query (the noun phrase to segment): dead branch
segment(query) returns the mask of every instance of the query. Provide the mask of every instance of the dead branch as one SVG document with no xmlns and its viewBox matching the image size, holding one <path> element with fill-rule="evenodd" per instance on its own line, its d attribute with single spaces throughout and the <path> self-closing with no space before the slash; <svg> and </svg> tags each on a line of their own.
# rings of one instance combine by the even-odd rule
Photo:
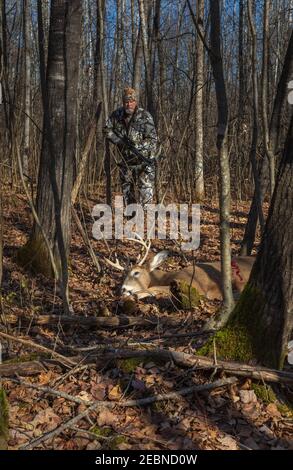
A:
<svg viewBox="0 0 293 470">
<path fill-rule="evenodd" d="M 23 322 L 28 322 L 34 325 L 56 325 L 81 326 L 87 328 L 97 327 L 98 328 L 107 328 L 112 327 L 114 328 L 121 327 L 125 328 L 135 326 L 141 326 L 146 327 L 157 326 L 159 321 L 161 325 L 175 326 L 179 326 L 180 322 L 177 316 L 169 316 L 158 320 L 158 317 L 150 314 L 147 318 L 142 316 L 127 316 L 123 315 L 110 317 L 92 317 L 72 316 L 46 315 L 42 315 L 38 317 L 18 316 L 12 314 L 5 317 L 8 324 L 17 324 L 20 320 Z"/>
<path fill-rule="evenodd" d="M 92 412 L 99 408 L 132 407 L 146 406 L 158 401 L 177 400 L 179 397 L 194 393 L 213 390 L 217 388 L 235 384 L 238 380 L 232 377 L 224 380 L 218 380 L 212 383 L 201 385 L 197 385 L 181 389 L 175 392 L 171 392 L 166 394 L 162 394 L 138 400 L 132 400 L 121 402 L 115 402 L 99 401 L 90 406 L 84 411 L 55 429 L 35 439 L 29 443 L 21 446 L 18 448 L 21 450 L 33 449 L 42 443 L 56 436 L 66 429 L 71 428 L 79 421 L 84 418 Z"/>
<path fill-rule="evenodd" d="M 65 392 L 59 391 L 54 389 L 50 387 L 46 387 L 26 382 L 20 379 L 12 378 L 10 378 L 6 380 L 8 380 L 18 384 L 22 386 L 36 390 L 43 393 L 48 394 L 66 399 L 74 402 L 78 404 L 86 405 L 87 406 L 92 405 L 96 402 L 90 401 L 86 401 L 81 399 L 77 397 L 75 397 Z"/>
<path fill-rule="evenodd" d="M 113 359 L 136 357 L 143 357 L 155 359 L 162 361 L 174 361 L 175 364 L 180 367 L 189 367 L 195 369 L 209 369 L 217 367 L 217 371 L 223 371 L 229 374 L 240 376 L 249 377 L 257 380 L 280 383 L 293 383 L 293 373 L 291 372 L 281 371 L 258 366 L 253 366 L 235 362 L 217 360 L 217 365 L 212 358 L 201 356 L 196 356 L 180 352 L 163 349 L 157 349 L 151 350 L 149 349 L 144 351 L 139 350 L 137 351 L 123 351 L 115 350 L 115 353 L 107 354 L 103 353 L 103 361 Z"/>
<path fill-rule="evenodd" d="M 53 350 L 28 340 L 25 340 L 21 338 L 7 334 L 7 333 L 0 332 L 0 337 L 12 341 L 23 344 L 24 346 L 38 350 L 46 354 L 50 354 L 50 356 L 55 357 L 62 361 L 65 365 L 73 366 L 76 364 L 71 359 L 64 356 L 58 353 Z"/>
<path fill-rule="evenodd" d="M 0 376 L 1 378 L 13 376 L 17 374 L 21 375 L 22 376 L 27 376 L 36 375 L 47 370 L 46 369 L 40 362 L 36 361 L 31 361 L 29 362 L 18 363 L 8 364 L 0 364 Z"/>
</svg>

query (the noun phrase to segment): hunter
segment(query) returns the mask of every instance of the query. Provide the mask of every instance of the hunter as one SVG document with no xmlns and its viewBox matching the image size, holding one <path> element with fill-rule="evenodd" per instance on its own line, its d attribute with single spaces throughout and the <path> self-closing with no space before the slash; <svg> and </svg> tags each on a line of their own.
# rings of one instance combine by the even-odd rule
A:
<svg viewBox="0 0 293 470">
<path fill-rule="evenodd" d="M 139 107 L 136 92 L 133 88 L 127 87 L 123 93 L 123 106 L 115 110 L 107 120 L 104 129 L 105 137 L 118 147 L 121 158 L 121 162 L 118 163 L 122 190 L 125 204 L 140 203 L 143 207 L 153 201 L 155 178 L 155 169 L 156 159 L 158 152 L 158 138 L 153 119 L 149 112 Z"/>
</svg>

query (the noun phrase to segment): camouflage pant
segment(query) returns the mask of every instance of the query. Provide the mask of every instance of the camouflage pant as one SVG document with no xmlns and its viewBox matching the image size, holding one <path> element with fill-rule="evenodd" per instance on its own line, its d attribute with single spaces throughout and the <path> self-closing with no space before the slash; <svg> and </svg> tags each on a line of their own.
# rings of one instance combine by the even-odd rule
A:
<svg viewBox="0 0 293 470">
<path fill-rule="evenodd" d="M 149 165 L 142 168 L 136 167 L 127 167 L 123 165 L 120 168 L 120 178 L 125 205 L 128 205 L 134 203 L 139 203 L 143 206 L 149 203 L 153 202 L 154 187 L 155 181 L 155 165 Z"/>
</svg>

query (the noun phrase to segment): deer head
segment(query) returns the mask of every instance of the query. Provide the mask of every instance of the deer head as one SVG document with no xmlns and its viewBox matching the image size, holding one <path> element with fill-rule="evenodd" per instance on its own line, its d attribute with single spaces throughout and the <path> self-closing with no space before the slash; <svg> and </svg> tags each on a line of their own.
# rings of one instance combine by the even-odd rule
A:
<svg viewBox="0 0 293 470">
<path fill-rule="evenodd" d="M 152 258 L 142 266 L 143 263 L 139 263 L 135 265 L 131 268 L 123 282 L 121 289 L 121 293 L 123 296 L 127 296 L 135 294 L 139 296 L 140 293 L 145 294 L 151 283 L 151 273 L 161 265 L 169 255 L 168 251 L 164 250 L 152 256 Z"/>
<path fill-rule="evenodd" d="M 136 238 L 129 238 L 126 240 L 141 244 L 145 250 L 145 255 L 139 255 L 134 265 L 127 269 L 121 265 L 117 258 L 115 262 L 111 261 L 107 258 L 104 258 L 104 262 L 111 267 L 121 271 L 126 271 L 126 276 L 121 287 L 120 291 L 123 296 L 137 295 L 139 297 L 144 297 L 147 293 L 149 287 L 151 283 L 151 279 L 153 271 L 160 266 L 169 255 L 168 251 L 164 250 L 152 255 L 148 261 L 146 261 L 151 245 L 151 241 L 146 242 L 136 234 Z"/>
</svg>

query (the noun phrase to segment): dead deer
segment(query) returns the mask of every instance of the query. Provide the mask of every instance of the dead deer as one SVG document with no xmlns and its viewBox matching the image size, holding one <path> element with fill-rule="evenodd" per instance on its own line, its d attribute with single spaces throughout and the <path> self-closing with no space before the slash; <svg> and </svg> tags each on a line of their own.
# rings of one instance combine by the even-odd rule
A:
<svg viewBox="0 0 293 470">
<path fill-rule="evenodd" d="M 169 256 L 169 252 L 165 250 L 159 252 L 152 256 L 150 260 L 146 261 L 147 256 L 150 248 L 150 242 L 148 245 L 142 240 L 133 240 L 145 246 L 146 252 L 143 258 L 138 262 L 128 271 L 121 288 L 121 293 L 123 297 L 134 295 L 140 299 L 144 297 L 161 293 L 168 293 L 172 281 L 184 281 L 197 289 L 200 294 L 211 300 L 215 299 L 222 300 L 221 279 L 221 265 L 220 261 L 200 263 L 195 264 L 175 271 L 167 272 L 157 269 Z M 232 286 L 234 291 L 238 293 L 242 292 L 249 278 L 252 267 L 255 260 L 254 256 L 240 256 L 232 259 L 231 265 L 232 273 Z M 116 260 L 116 264 L 106 259 L 106 263 L 117 269 L 124 271 L 125 268 Z"/>
</svg>

